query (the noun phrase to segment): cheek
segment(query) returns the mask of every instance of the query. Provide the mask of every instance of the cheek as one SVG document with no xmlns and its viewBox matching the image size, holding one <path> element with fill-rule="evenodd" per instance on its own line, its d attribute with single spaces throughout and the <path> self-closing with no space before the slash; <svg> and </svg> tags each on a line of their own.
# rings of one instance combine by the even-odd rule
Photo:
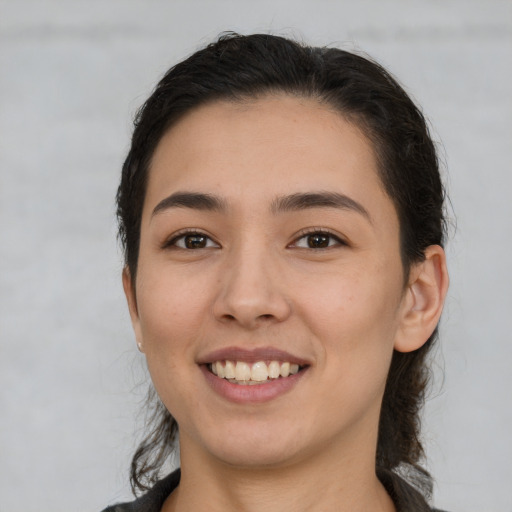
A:
<svg viewBox="0 0 512 512">
<path fill-rule="evenodd" d="M 137 295 L 137 301 L 142 333 L 144 337 L 144 344 L 150 349 L 168 350 L 181 349 L 190 341 L 202 326 L 201 317 L 206 306 L 206 297 L 204 291 L 204 284 L 188 278 L 178 273 L 168 274 L 164 272 L 141 272 Z"/>
<path fill-rule="evenodd" d="M 360 269 L 352 267 L 349 272 L 340 272 L 327 275 L 316 281 L 315 291 L 308 293 L 302 292 L 302 315 L 311 330 L 315 332 L 322 345 L 322 351 L 327 359 L 332 353 L 338 357 L 338 364 L 351 364 L 355 368 L 353 363 L 361 361 L 363 365 L 368 362 L 385 358 L 391 353 L 399 320 L 399 306 L 401 294 L 401 272 L 400 268 L 392 269 L 380 262 L 372 266 L 366 265 Z"/>
<path fill-rule="evenodd" d="M 196 376 L 189 368 L 195 368 L 194 359 L 194 342 L 198 337 L 202 328 L 200 301 L 202 297 L 193 286 L 183 286 L 183 277 L 166 275 L 163 271 L 153 272 L 142 267 L 137 292 L 137 301 L 145 355 L 149 372 L 155 388 L 160 397 L 173 416 L 181 417 L 180 413 L 184 403 L 192 404 L 195 400 Z"/>
<path fill-rule="evenodd" d="M 364 413 L 373 403 L 376 411 L 380 404 L 391 360 L 398 321 L 398 307 L 400 287 L 391 280 L 383 279 L 380 272 L 354 273 L 336 283 L 332 278 L 330 287 L 324 293 L 310 299 L 310 306 L 315 308 L 316 314 L 309 314 L 310 328 L 315 334 L 322 357 L 320 361 L 320 368 L 328 384 L 326 398 L 334 424 L 346 411 L 353 411 L 355 419 Z"/>
</svg>

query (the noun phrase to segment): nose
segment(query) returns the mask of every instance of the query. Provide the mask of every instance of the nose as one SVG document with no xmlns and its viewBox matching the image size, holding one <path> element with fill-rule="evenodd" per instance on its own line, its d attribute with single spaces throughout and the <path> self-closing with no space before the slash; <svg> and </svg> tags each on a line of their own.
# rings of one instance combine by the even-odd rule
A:
<svg viewBox="0 0 512 512">
<path fill-rule="evenodd" d="M 215 317 L 221 322 L 236 324 L 248 330 L 253 330 L 264 325 L 282 322 L 288 318 L 291 312 L 291 306 L 286 294 L 286 288 L 283 282 L 282 275 L 274 258 L 267 252 L 249 247 L 245 249 L 237 251 L 225 261 L 224 271 L 220 279 L 219 292 L 216 297 L 213 308 Z"/>
</svg>

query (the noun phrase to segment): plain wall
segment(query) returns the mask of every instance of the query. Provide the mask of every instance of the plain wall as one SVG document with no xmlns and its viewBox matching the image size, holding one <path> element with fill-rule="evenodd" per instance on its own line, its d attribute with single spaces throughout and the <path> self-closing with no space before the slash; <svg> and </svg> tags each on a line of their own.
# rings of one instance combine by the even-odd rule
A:
<svg viewBox="0 0 512 512">
<path fill-rule="evenodd" d="M 448 251 L 452 282 L 436 357 L 437 378 L 424 422 L 429 467 L 436 479 L 435 504 L 452 512 L 512 512 L 512 375 L 511 368 L 512 254 L 512 2 L 493 0 L 408 1 L 274 0 L 245 1 L 127 0 L 0 0 L 0 512 L 99 511 L 109 503 L 129 497 L 128 464 L 141 423 L 134 419 L 145 391 L 144 363 L 134 344 L 120 281 L 121 257 L 115 238 L 114 198 L 122 161 L 127 150 L 133 114 L 166 69 L 227 29 L 246 33 L 260 31 L 299 37 L 314 45 L 332 44 L 366 51 L 392 71 L 423 108 L 431 122 L 448 171 L 447 184 L 456 217 Z"/>
</svg>

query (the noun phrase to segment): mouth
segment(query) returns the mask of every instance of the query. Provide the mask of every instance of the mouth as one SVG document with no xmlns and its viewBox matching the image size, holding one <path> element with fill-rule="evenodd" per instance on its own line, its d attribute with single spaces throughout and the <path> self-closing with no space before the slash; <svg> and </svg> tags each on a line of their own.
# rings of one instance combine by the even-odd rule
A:
<svg viewBox="0 0 512 512">
<path fill-rule="evenodd" d="M 306 359 L 272 347 L 263 347 L 248 349 L 237 347 L 228 347 L 211 352 L 198 358 L 197 362 L 209 386 L 218 394 L 229 401 L 241 404 L 246 404 L 267 402 L 287 393 L 294 389 L 307 373 L 312 363 Z"/>
<path fill-rule="evenodd" d="M 300 365 L 294 362 L 273 360 L 267 361 L 257 361 L 253 363 L 244 361 L 222 360 L 217 360 L 207 365 L 207 369 L 214 375 L 221 379 L 225 379 L 232 384 L 243 385 L 258 385 L 267 384 L 280 379 L 285 379 L 300 372 L 305 369 L 305 365 Z"/>
</svg>

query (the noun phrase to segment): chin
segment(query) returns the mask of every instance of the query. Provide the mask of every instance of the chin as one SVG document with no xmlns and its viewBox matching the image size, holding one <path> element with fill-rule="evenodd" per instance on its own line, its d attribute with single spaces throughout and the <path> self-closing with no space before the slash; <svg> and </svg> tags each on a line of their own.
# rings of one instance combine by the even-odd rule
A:
<svg viewBox="0 0 512 512">
<path fill-rule="evenodd" d="M 244 469 L 250 469 L 255 470 L 273 467 L 282 467 L 290 464 L 296 458 L 297 454 L 287 452 L 283 450 L 272 450 L 267 447 L 263 450 L 260 446 L 259 449 L 250 449 L 234 450 L 230 447 L 215 454 L 220 461 L 227 465 Z"/>
<path fill-rule="evenodd" d="M 224 442 L 220 443 L 210 443 L 209 451 L 216 458 L 226 464 L 232 466 L 255 469 L 272 466 L 280 466 L 287 465 L 300 458 L 301 449 L 300 440 L 304 438 L 292 430 L 283 427 L 277 428 L 262 427 L 258 428 L 239 430 L 237 435 L 233 431 L 228 435 L 224 434 L 222 438 Z"/>
</svg>

